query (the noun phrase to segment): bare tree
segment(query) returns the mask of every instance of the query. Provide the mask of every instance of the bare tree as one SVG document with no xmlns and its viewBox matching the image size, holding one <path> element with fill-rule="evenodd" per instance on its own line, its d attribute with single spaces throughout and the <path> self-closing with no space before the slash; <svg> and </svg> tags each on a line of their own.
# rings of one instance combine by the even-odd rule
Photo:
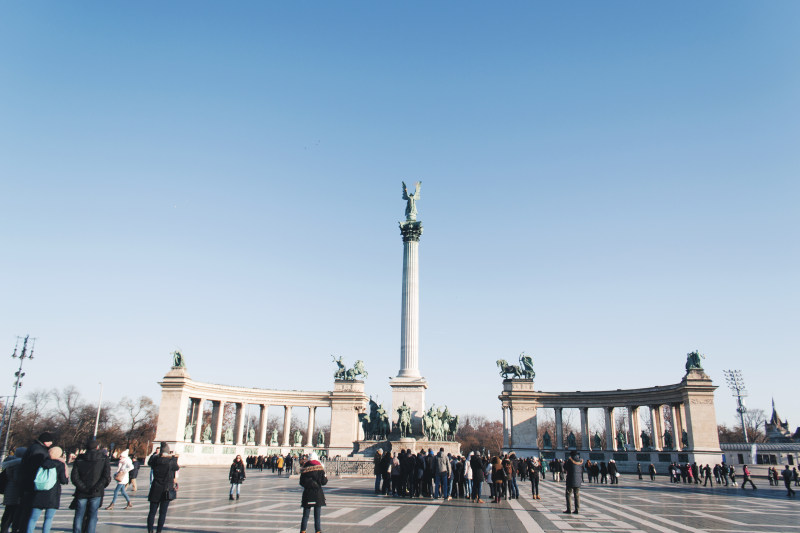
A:
<svg viewBox="0 0 800 533">
<path fill-rule="evenodd" d="M 141 430 L 143 425 L 148 421 L 153 420 L 156 416 L 156 407 L 152 399 L 146 396 L 141 396 L 136 400 L 125 397 L 119 402 L 119 407 L 123 414 L 126 430 L 126 441 L 127 447 L 130 447 L 133 441 L 143 436 Z"/>
</svg>

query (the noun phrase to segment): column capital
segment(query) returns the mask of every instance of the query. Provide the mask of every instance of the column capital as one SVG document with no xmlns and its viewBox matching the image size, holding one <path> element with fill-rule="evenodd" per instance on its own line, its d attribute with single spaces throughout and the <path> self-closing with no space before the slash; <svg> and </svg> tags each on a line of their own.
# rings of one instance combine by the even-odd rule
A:
<svg viewBox="0 0 800 533">
<path fill-rule="evenodd" d="M 405 221 L 399 223 L 401 234 L 404 242 L 419 242 L 421 236 L 423 232 L 422 222 L 418 221 Z"/>
</svg>

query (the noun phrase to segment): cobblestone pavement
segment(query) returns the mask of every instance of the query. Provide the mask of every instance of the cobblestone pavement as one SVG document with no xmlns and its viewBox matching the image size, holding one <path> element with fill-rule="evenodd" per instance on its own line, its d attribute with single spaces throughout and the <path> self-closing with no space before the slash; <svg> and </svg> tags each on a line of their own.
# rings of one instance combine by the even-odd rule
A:
<svg viewBox="0 0 800 533">
<path fill-rule="evenodd" d="M 800 503 L 787 497 L 784 487 L 771 487 L 763 480 L 757 480 L 758 490 L 714 486 L 710 488 L 670 484 L 663 478 L 641 481 L 630 475 L 623 476 L 621 485 L 585 485 L 581 492 L 580 515 L 564 515 L 564 484 L 548 481 L 540 484 L 541 500 L 532 500 L 528 483 L 520 482 L 521 499 L 477 505 L 462 499 L 436 504 L 430 500 L 411 500 L 372 495 L 373 479 L 331 478 L 326 488 L 327 507 L 323 509 L 322 528 L 325 533 L 348 532 L 414 533 L 419 532 L 518 532 L 593 531 L 633 533 L 640 532 L 800 532 Z M 293 533 L 299 531 L 301 490 L 297 478 L 279 477 L 272 473 L 249 470 L 240 501 L 228 501 L 227 467 L 190 467 L 181 470 L 179 498 L 170 507 L 165 531 L 230 533 L 256 531 Z M 134 509 L 124 510 L 119 498 L 114 511 L 100 510 L 98 533 L 128 533 L 145 530 L 148 469 L 142 468 L 139 491 L 132 493 Z M 53 531 L 71 531 L 72 512 L 66 508 L 70 501 L 71 489 L 66 489 L 54 522 Z M 104 505 L 109 503 L 112 490 L 107 490 Z"/>
</svg>

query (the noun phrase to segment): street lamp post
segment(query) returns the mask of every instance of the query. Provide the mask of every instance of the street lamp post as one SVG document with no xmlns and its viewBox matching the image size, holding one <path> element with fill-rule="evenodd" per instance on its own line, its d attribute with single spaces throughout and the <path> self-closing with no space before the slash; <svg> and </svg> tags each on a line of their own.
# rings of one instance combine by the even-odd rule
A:
<svg viewBox="0 0 800 533">
<path fill-rule="evenodd" d="M 94 433 L 93 435 L 96 440 L 96 436 L 97 437 L 99 421 L 102 402 L 103 390 L 103 383 L 99 381 L 100 389 L 100 396 L 99 398 L 95 424 L 94 429 Z"/>
<path fill-rule="evenodd" d="M 31 339 L 29 335 L 25 335 L 23 342 L 23 346 L 19 355 L 17 356 L 18 344 L 21 337 L 18 337 L 12 357 L 13 358 L 19 357 L 19 367 L 15 374 L 14 391 L 11 404 L 8 413 L 8 423 L 6 424 L 2 450 L 0 450 L 0 461 L 4 460 L 6 456 L 11 427 L 13 412 L 19 388 L 22 386 L 22 378 L 26 375 L 22 370 L 23 363 L 25 359 L 33 359 L 34 352 L 35 338 Z M 28 345 L 29 339 L 31 342 L 30 352 L 28 354 Z"/>
<path fill-rule="evenodd" d="M 747 395 L 746 389 L 743 380 L 741 370 L 724 370 L 726 381 L 732 393 L 737 399 L 737 408 L 736 410 L 739 414 L 745 443 L 749 443 L 746 429 L 744 416 L 747 411 L 745 406 L 744 399 Z"/>
</svg>

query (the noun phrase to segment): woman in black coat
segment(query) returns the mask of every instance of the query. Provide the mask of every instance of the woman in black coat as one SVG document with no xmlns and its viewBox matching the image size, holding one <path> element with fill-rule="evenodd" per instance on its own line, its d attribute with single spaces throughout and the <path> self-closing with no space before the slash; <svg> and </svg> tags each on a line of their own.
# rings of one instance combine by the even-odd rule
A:
<svg viewBox="0 0 800 533">
<path fill-rule="evenodd" d="M 322 487 L 327 484 L 327 478 L 325 474 L 324 467 L 320 462 L 316 453 L 312 452 L 301 470 L 299 484 L 304 488 L 302 496 L 301 505 L 303 508 L 303 514 L 301 524 L 301 533 L 305 533 L 311 508 L 314 509 L 315 532 L 321 532 L 321 507 L 326 505 L 324 493 Z"/>
<path fill-rule="evenodd" d="M 231 486 L 229 497 L 230 501 L 234 499 L 234 490 L 236 494 L 236 500 L 238 500 L 240 496 L 240 488 L 246 476 L 245 473 L 245 467 L 240 455 L 237 455 L 230 468 L 229 475 Z"/>
<path fill-rule="evenodd" d="M 176 473 L 179 469 L 178 458 L 171 453 L 167 442 L 161 442 L 160 455 L 152 455 L 147 464 L 151 467 L 153 478 L 148 496 L 150 508 L 147 520 L 147 527 L 148 533 L 153 533 L 153 528 L 157 510 L 159 517 L 156 533 L 161 533 L 165 522 L 169 504 L 176 496 L 177 486 L 175 482 Z"/>
<path fill-rule="evenodd" d="M 43 510 L 45 511 L 45 515 L 42 529 L 44 533 L 49 533 L 55 513 L 60 505 L 61 485 L 67 484 L 69 480 L 66 474 L 66 469 L 65 462 L 62 456 L 64 451 L 59 447 L 56 446 L 49 449 L 49 458 L 45 459 L 41 466 L 42 469 L 55 469 L 56 481 L 54 485 L 47 490 L 37 490 L 33 493 L 32 510 L 30 518 L 27 524 L 27 532 L 33 532 L 37 521 Z"/>
</svg>

